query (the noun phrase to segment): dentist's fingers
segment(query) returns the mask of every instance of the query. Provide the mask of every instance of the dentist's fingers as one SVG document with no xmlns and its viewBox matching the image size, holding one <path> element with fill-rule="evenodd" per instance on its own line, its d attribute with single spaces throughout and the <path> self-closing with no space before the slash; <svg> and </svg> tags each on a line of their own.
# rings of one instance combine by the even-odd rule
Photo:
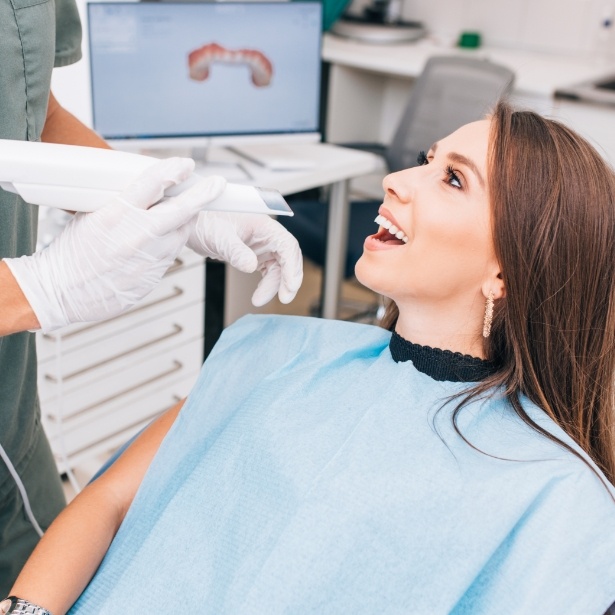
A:
<svg viewBox="0 0 615 615">
<path fill-rule="evenodd" d="M 226 186 L 226 179 L 220 176 L 211 176 L 202 179 L 178 195 L 167 199 L 148 210 L 147 214 L 155 218 L 158 223 L 158 232 L 163 235 L 195 219 L 205 206 L 222 194 Z"/>
<path fill-rule="evenodd" d="M 118 197 L 120 201 L 139 209 L 147 209 L 162 198 L 166 189 L 187 179 L 194 169 L 195 164 L 192 159 L 186 158 L 172 157 L 156 163 L 147 169 L 133 182 L 122 191 Z"/>
<path fill-rule="evenodd" d="M 258 269 L 263 276 L 252 298 L 254 306 L 262 306 L 271 300 L 277 293 L 283 304 L 292 301 L 301 285 L 303 277 L 303 259 L 297 240 L 278 222 L 263 214 L 242 214 L 211 212 L 202 212 L 191 226 L 191 230 L 187 245 L 201 255 L 226 261 L 242 271 L 249 272 Z"/>
</svg>

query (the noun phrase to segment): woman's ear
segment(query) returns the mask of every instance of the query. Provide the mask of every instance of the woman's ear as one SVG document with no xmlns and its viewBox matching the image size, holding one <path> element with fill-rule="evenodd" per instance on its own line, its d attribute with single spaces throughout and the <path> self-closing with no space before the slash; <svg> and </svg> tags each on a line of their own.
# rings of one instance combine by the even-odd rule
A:
<svg viewBox="0 0 615 615">
<path fill-rule="evenodd" d="M 482 292 L 486 300 L 489 296 L 491 292 L 495 300 L 504 298 L 506 295 L 506 289 L 504 284 L 503 277 L 499 270 L 495 275 L 490 277 L 490 279 L 484 282 L 482 286 Z"/>
</svg>

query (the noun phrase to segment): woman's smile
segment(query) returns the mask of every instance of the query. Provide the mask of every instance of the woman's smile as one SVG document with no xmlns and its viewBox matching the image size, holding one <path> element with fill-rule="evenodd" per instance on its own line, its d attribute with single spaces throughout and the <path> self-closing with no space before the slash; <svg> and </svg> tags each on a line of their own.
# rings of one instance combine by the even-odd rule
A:
<svg viewBox="0 0 615 615">
<path fill-rule="evenodd" d="M 374 250 L 385 249 L 405 245 L 408 241 L 408 236 L 390 212 L 385 207 L 380 207 L 378 216 L 374 220 L 379 226 L 378 232 L 367 237 L 365 243 L 364 248 L 368 250 Z"/>
</svg>

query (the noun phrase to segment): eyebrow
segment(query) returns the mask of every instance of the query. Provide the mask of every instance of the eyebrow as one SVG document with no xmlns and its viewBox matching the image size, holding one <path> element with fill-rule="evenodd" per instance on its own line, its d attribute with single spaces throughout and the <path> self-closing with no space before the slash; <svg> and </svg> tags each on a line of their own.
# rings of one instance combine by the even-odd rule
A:
<svg viewBox="0 0 615 615">
<path fill-rule="evenodd" d="M 486 187 L 485 186 L 485 182 L 483 177 L 476 164 L 472 160 L 461 154 L 454 152 L 450 152 L 447 156 L 449 159 L 458 164 L 461 164 L 468 167 L 476 176 L 482 188 Z M 430 150 L 435 153 L 439 144 L 436 142 L 431 146 Z"/>
</svg>

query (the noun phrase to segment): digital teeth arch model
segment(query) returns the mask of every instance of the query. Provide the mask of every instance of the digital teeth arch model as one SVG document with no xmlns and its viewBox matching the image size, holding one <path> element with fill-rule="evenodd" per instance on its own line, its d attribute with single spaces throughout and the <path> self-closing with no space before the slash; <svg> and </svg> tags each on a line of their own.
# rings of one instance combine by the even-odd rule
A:
<svg viewBox="0 0 615 615">
<path fill-rule="evenodd" d="M 197 81 L 204 81 L 209 78 L 210 70 L 213 63 L 238 64 L 245 64 L 250 71 L 252 83 L 258 87 L 265 87 L 270 84 L 273 73 L 273 65 L 266 56 L 258 50 L 246 49 L 230 50 L 216 43 L 209 43 L 189 53 L 188 57 L 189 71 L 190 78 Z"/>
</svg>

